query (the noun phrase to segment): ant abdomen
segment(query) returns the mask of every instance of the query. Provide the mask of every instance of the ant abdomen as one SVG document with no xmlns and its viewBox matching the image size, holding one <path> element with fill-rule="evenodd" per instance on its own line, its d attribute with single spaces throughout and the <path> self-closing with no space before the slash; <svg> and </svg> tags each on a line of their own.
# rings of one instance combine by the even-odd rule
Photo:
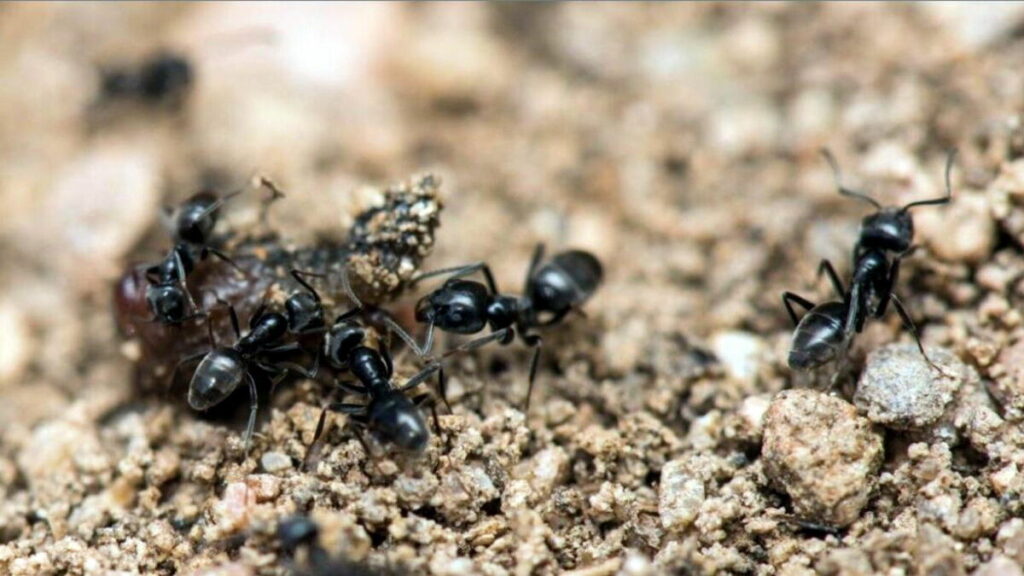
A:
<svg viewBox="0 0 1024 576">
<path fill-rule="evenodd" d="M 405 452 L 420 453 L 427 447 L 430 435 L 429 429 L 421 411 L 404 393 L 393 393 L 371 401 L 367 409 L 368 428 L 382 444 L 391 445 Z"/>
<path fill-rule="evenodd" d="M 595 256 L 588 252 L 580 250 L 571 250 L 554 255 L 548 262 L 541 265 L 535 272 L 529 287 L 531 300 L 538 311 L 560 312 L 581 304 L 595 292 L 603 278 L 603 267 Z"/>
<path fill-rule="evenodd" d="M 244 377 L 246 368 L 246 362 L 239 352 L 230 348 L 220 348 L 206 355 L 199 364 L 190 383 L 188 395 L 188 403 L 194 410 L 206 410 L 222 402 L 240 386 Z"/>
<path fill-rule="evenodd" d="M 844 325 L 848 308 L 846 304 L 841 302 L 826 302 L 813 308 L 802 317 L 795 330 L 791 349 L 788 359 L 789 366 L 795 370 L 808 370 L 824 365 L 836 359 L 840 353 L 845 336 Z"/>
</svg>

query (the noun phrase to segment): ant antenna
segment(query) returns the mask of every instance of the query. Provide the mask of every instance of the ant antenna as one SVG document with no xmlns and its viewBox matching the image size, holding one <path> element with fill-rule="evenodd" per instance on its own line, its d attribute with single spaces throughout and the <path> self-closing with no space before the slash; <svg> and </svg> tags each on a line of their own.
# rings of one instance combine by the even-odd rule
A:
<svg viewBox="0 0 1024 576">
<path fill-rule="evenodd" d="M 945 178 L 946 196 L 934 199 L 912 202 L 904 206 L 900 212 L 907 212 L 911 207 L 926 205 L 938 205 L 950 203 L 952 197 L 951 180 L 951 172 L 955 159 L 958 154 L 958 149 L 952 149 L 949 154 L 946 165 L 945 172 Z"/>
<path fill-rule="evenodd" d="M 869 203 L 879 210 L 883 210 L 881 204 L 866 194 L 842 186 L 840 169 L 836 160 L 830 151 L 826 148 L 822 148 L 820 151 L 821 154 L 828 163 L 833 171 L 835 183 L 839 193 L 842 195 L 862 200 Z"/>
<path fill-rule="evenodd" d="M 321 302 L 321 298 L 308 282 L 303 279 L 302 276 L 307 276 L 315 278 L 325 278 L 323 274 L 292 269 L 290 272 L 291 276 L 303 287 L 310 293 L 316 302 Z"/>
<path fill-rule="evenodd" d="M 227 201 L 244 192 L 244 189 L 238 189 L 226 195 L 219 197 L 205 209 L 200 213 L 199 218 L 205 218 L 221 208 Z"/>
</svg>

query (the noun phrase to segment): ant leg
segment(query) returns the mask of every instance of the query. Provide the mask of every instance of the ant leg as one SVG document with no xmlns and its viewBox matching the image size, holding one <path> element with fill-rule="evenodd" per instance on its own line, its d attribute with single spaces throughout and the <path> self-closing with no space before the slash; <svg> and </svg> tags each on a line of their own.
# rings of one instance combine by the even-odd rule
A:
<svg viewBox="0 0 1024 576">
<path fill-rule="evenodd" d="M 949 374 L 944 370 L 933 362 L 927 354 L 920 339 L 919 333 L 914 323 L 899 297 L 894 293 L 890 294 L 894 306 L 899 314 L 904 324 L 912 334 L 915 340 L 916 344 L 925 360 L 930 366 L 941 374 L 948 377 L 956 377 L 953 375 Z"/>
<path fill-rule="evenodd" d="M 212 203 L 205 210 L 198 215 L 197 220 L 200 220 L 210 215 L 214 212 L 218 210 L 229 200 L 241 194 L 245 190 L 237 190 L 218 198 Z"/>
<path fill-rule="evenodd" d="M 846 291 L 840 278 L 830 261 L 826 259 L 822 259 L 817 272 L 819 279 L 823 272 L 828 274 L 830 280 L 836 292 L 842 299 L 846 299 Z"/>
<path fill-rule="evenodd" d="M 363 308 L 363 304 L 356 294 L 350 283 L 348 276 L 347 264 L 341 267 L 340 278 L 343 290 L 346 295 L 351 301 L 355 307 L 356 310 L 360 310 Z"/>
<path fill-rule="evenodd" d="M 418 373 L 410 378 L 408 381 L 397 389 L 399 392 L 403 392 L 413 388 L 421 384 L 429 378 L 442 367 L 440 363 L 431 363 L 424 368 Z"/>
<path fill-rule="evenodd" d="M 368 395 L 369 393 L 368 389 L 361 385 L 354 383 L 336 380 L 335 384 L 344 391 L 361 395 Z"/>
<path fill-rule="evenodd" d="M 454 413 L 447 398 L 446 379 L 443 366 L 438 369 L 438 392 L 447 409 L 449 414 Z"/>
<path fill-rule="evenodd" d="M 220 250 L 206 246 L 202 248 L 203 255 L 210 254 L 215 256 L 232 267 L 238 272 L 245 275 L 245 271 L 229 257 Z"/>
<path fill-rule="evenodd" d="M 454 355 L 471 351 L 482 347 L 493 341 L 497 341 L 508 342 L 510 335 L 514 336 L 514 330 L 510 326 L 464 343 L 457 347 L 444 353 L 441 358 L 447 358 Z"/>
<path fill-rule="evenodd" d="M 910 256 L 918 249 L 918 245 L 912 245 L 906 250 L 895 256 L 889 274 L 887 284 L 880 297 L 879 303 L 875 313 L 876 318 L 882 317 L 886 311 L 892 293 L 898 281 L 902 259 Z"/>
<path fill-rule="evenodd" d="M 348 415 L 354 415 L 365 412 L 367 405 L 359 404 L 353 404 L 338 402 L 331 402 L 322 409 L 321 413 L 311 446 L 319 440 L 324 430 L 326 419 L 326 415 L 328 411 L 336 412 Z"/>
<path fill-rule="evenodd" d="M 550 318 L 542 322 L 538 322 L 535 326 L 540 327 L 552 326 L 558 323 L 568 315 L 568 314 L 574 309 L 570 307 L 556 313 Z M 580 314 L 584 314 L 581 311 Z"/>
<path fill-rule="evenodd" d="M 258 395 L 255 380 L 250 373 L 246 372 L 246 376 L 249 386 L 251 401 L 250 413 L 244 437 L 244 450 L 245 456 L 247 459 L 251 438 L 255 429 L 257 415 L 258 413 Z"/>
<path fill-rule="evenodd" d="M 849 189 L 842 185 L 841 173 L 837 161 L 828 149 L 824 148 L 820 152 L 832 169 L 835 182 L 838 192 L 842 195 L 862 200 L 871 204 L 880 211 L 883 207 L 875 200 L 866 194 Z"/>
<path fill-rule="evenodd" d="M 185 267 L 180 254 L 177 249 L 172 249 L 175 269 L 179 279 L 180 285 L 186 296 L 192 310 L 198 312 L 199 310 L 186 284 L 186 274 Z"/>
<path fill-rule="evenodd" d="M 387 327 L 388 331 L 395 334 L 421 359 L 428 356 L 433 344 L 434 330 L 434 325 L 432 321 L 428 326 L 426 338 L 422 346 L 418 345 L 413 337 L 393 319 L 386 313 L 382 315 L 383 321 Z"/>
<path fill-rule="evenodd" d="M 241 339 L 240 331 L 240 327 L 238 317 L 236 312 L 233 306 L 230 305 L 228 306 L 229 314 L 233 330 L 237 339 Z"/>
<path fill-rule="evenodd" d="M 173 369 L 169 379 L 169 383 L 167 389 L 167 393 L 173 388 L 177 378 L 178 372 L 183 365 L 194 361 L 208 354 L 210 350 L 199 352 L 189 355 L 178 361 Z"/>
<path fill-rule="evenodd" d="M 314 299 L 317 303 L 321 302 L 321 297 L 313 287 L 303 279 L 302 276 L 306 276 L 318 278 L 324 278 L 324 274 L 302 271 L 297 269 L 293 269 L 289 271 L 293 278 L 312 295 Z"/>
<path fill-rule="evenodd" d="M 951 171 L 956 157 L 958 153 L 957 149 L 952 149 L 948 157 L 945 172 L 945 178 L 946 196 L 940 198 L 911 202 L 904 206 L 900 211 L 905 213 L 911 208 L 916 206 L 931 205 L 940 205 L 949 203 L 952 199 L 951 178 Z"/>
<path fill-rule="evenodd" d="M 264 362 L 256 362 L 255 365 L 263 370 L 274 373 L 284 373 L 293 372 L 308 379 L 315 379 L 319 369 L 319 356 L 315 356 L 312 368 L 308 369 L 296 363 L 287 361 L 276 361 L 273 366 Z"/>
<path fill-rule="evenodd" d="M 425 404 L 430 408 L 431 413 L 436 432 L 440 436 L 444 438 L 446 446 L 449 452 L 452 450 L 451 438 L 449 434 L 445 433 L 441 426 L 436 407 L 436 401 L 429 393 L 425 393 L 412 398 L 411 400 L 419 407 Z"/>
<path fill-rule="evenodd" d="M 788 291 L 783 293 L 782 298 L 785 306 L 795 327 L 799 323 L 799 319 L 790 302 L 794 302 L 808 311 L 814 308 L 814 303 L 794 293 Z"/>
<path fill-rule="evenodd" d="M 881 318 L 885 313 L 889 303 L 893 295 L 893 291 L 897 282 L 900 270 L 901 256 L 897 256 L 893 261 L 887 281 L 887 285 L 879 297 L 879 302 L 874 313 L 875 318 Z"/>
<path fill-rule="evenodd" d="M 482 273 L 489 289 L 493 295 L 498 293 L 493 274 L 488 264 L 481 261 L 472 264 L 454 267 L 449 267 L 435 270 L 415 276 L 408 285 L 413 286 L 426 279 L 439 276 L 448 275 L 450 280 L 468 276 L 478 271 Z"/>
<path fill-rule="evenodd" d="M 524 404 L 524 414 L 529 415 L 530 403 L 536 377 L 543 340 L 539 335 L 523 335 L 524 342 L 534 348 L 529 370 L 528 389 Z"/>
<path fill-rule="evenodd" d="M 534 250 L 529 264 L 524 282 L 522 294 L 529 294 L 530 292 L 529 288 L 535 273 L 543 257 L 545 251 L 545 247 L 543 243 L 538 243 Z"/>
</svg>

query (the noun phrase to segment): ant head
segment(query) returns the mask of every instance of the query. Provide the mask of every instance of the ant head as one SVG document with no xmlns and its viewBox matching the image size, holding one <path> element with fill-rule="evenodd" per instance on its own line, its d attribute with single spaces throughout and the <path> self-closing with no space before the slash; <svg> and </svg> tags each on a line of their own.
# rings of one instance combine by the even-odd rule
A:
<svg viewBox="0 0 1024 576">
<path fill-rule="evenodd" d="M 439 289 L 422 298 L 416 305 L 416 320 L 421 323 L 431 323 L 441 330 L 454 333 L 469 334 L 479 332 L 486 326 L 489 295 L 487 288 L 479 282 L 464 280 L 450 280 Z"/>
<path fill-rule="evenodd" d="M 299 292 L 289 297 L 285 302 L 285 307 L 289 330 L 296 335 L 321 328 L 325 325 L 323 308 L 320 302 L 311 294 L 307 292 Z"/>
<path fill-rule="evenodd" d="M 182 97 L 193 81 L 193 68 L 187 59 L 180 55 L 166 52 L 156 55 L 148 60 L 141 69 L 138 81 L 140 94 L 145 98 L 152 101 L 171 100 Z"/>
<path fill-rule="evenodd" d="M 169 285 L 149 285 L 146 290 L 146 299 L 150 309 L 156 319 L 165 324 L 178 324 L 184 321 L 188 315 L 188 299 L 180 285 L 173 284 Z"/>
<path fill-rule="evenodd" d="M 365 330 L 359 325 L 349 321 L 342 320 L 333 324 L 324 340 L 324 353 L 330 363 L 336 367 L 342 367 L 346 365 L 353 350 L 362 345 L 366 336 Z"/>
<path fill-rule="evenodd" d="M 206 244 L 209 240 L 217 221 L 217 209 L 221 201 L 216 195 L 210 192 L 199 192 L 184 202 L 176 212 L 174 216 L 174 234 L 177 239 L 193 244 L 201 245 Z"/>
<path fill-rule="evenodd" d="M 369 428 L 382 443 L 393 445 L 403 451 L 415 453 L 422 452 L 426 447 L 429 440 L 429 430 L 420 410 L 410 399 L 400 392 L 396 392 L 379 399 L 373 400 L 368 407 Z"/>
<path fill-rule="evenodd" d="M 528 283 L 529 296 L 536 310 L 556 313 L 563 312 L 583 302 L 591 296 L 596 290 L 603 278 L 603 269 L 598 259 L 587 251 L 572 250 L 557 254 L 548 262 L 538 268 Z"/>
<path fill-rule="evenodd" d="M 230 348 L 218 348 L 206 355 L 197 367 L 190 383 L 188 398 L 189 405 L 196 410 L 205 410 L 220 403 L 238 388 L 246 374 L 246 364 L 240 353 Z"/>
<path fill-rule="evenodd" d="M 278 526 L 277 532 L 277 536 L 283 549 L 287 551 L 291 552 L 301 546 L 309 546 L 315 543 L 319 535 L 319 529 L 316 523 L 306 516 L 297 515 L 282 520 Z"/>
<path fill-rule="evenodd" d="M 877 248 L 884 251 L 897 252 L 903 252 L 910 248 L 914 233 L 913 219 L 907 209 L 893 208 L 884 208 L 873 214 L 867 216 L 863 219 L 860 234 L 860 246 L 864 248 Z"/>
</svg>

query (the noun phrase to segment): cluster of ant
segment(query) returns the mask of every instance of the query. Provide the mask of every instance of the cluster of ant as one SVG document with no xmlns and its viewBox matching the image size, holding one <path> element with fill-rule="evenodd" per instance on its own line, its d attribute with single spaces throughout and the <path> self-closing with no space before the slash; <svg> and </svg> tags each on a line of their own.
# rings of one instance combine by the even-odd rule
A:
<svg viewBox="0 0 1024 576">
<path fill-rule="evenodd" d="M 442 285 L 423 296 L 415 306 L 415 319 L 426 333 L 421 344 L 386 310 L 359 297 L 349 280 L 349 256 L 366 253 L 368 241 L 359 223 L 378 219 L 379 212 L 364 214 L 353 229 L 353 238 L 346 247 L 287 251 L 273 238 L 231 249 L 232 235 L 214 234 L 223 205 L 240 192 L 222 196 L 205 192 L 194 195 L 166 216 L 174 245 L 161 262 L 132 269 L 120 282 L 115 293 L 116 309 L 127 334 L 158 335 L 166 340 L 186 341 L 198 326 L 206 325 L 207 345 L 178 359 L 170 376 L 172 384 L 182 368 L 195 365 L 189 382 L 188 404 L 200 412 L 219 405 L 244 385 L 248 386 L 251 405 L 244 438 L 246 449 L 255 428 L 258 409 L 257 378 L 269 381 L 271 390 L 291 375 L 317 380 L 326 373 L 339 391 L 366 399 L 362 402 L 328 402 L 322 412 L 315 437 L 321 436 L 327 411 L 347 414 L 352 422 L 369 431 L 380 443 L 415 453 L 425 450 L 430 432 L 420 408 L 429 406 L 438 425 L 433 393 L 409 394 L 436 375 L 439 395 L 449 409 L 442 363 L 449 357 L 495 342 L 506 345 L 518 337 L 533 349 L 525 407 L 528 411 L 542 343 L 538 329 L 558 323 L 578 308 L 595 292 L 604 275 L 600 262 L 588 252 L 570 249 L 545 259 L 543 245 L 534 250 L 521 295 L 500 292 L 489 266 L 483 262 L 422 273 L 410 279 L 403 288 L 408 290 L 429 279 L 446 278 Z M 390 349 L 391 335 L 397 335 L 425 365 L 405 382 L 397 382 Z M 329 321 L 329 305 L 313 285 L 339 283 L 350 308 Z M 431 355 L 436 331 L 476 337 L 438 356 Z M 226 311 L 234 338 L 230 345 L 216 343 L 214 315 Z M 244 302 L 262 290 L 244 333 L 233 301 Z M 400 201 L 371 210 L 394 210 L 399 220 L 422 211 Z M 287 283 L 297 286 L 278 303 L 267 301 L 266 293 Z M 265 178 L 260 183 L 274 194 L 264 203 L 263 220 L 270 203 L 284 195 Z M 217 293 L 226 285 L 246 293 L 241 296 Z M 211 274 L 230 275 L 235 280 L 208 280 Z M 480 272 L 483 282 L 468 278 Z M 389 243 L 389 257 L 398 249 Z M 428 187 L 436 184 L 424 177 Z"/>
<path fill-rule="evenodd" d="M 952 197 L 950 174 L 956 155 L 955 149 L 948 155 L 945 171 L 946 196 L 913 202 L 901 207 L 884 207 L 872 197 L 844 186 L 837 162 L 829 151 L 823 149 L 822 154 L 832 169 L 839 194 L 870 203 L 877 211 L 863 218 L 858 238 L 853 250 L 852 267 L 853 273 L 847 290 L 831 262 L 823 258 L 818 269 L 818 274 L 827 273 L 839 300 L 816 304 L 792 292 L 783 292 L 782 300 L 795 327 L 788 363 L 793 370 L 810 370 L 844 358 L 854 336 L 862 331 L 868 317 L 882 318 L 891 302 L 913 336 L 922 355 L 931 367 L 943 373 L 927 356 L 914 323 L 900 299 L 894 292 L 902 259 L 912 254 L 917 247 L 913 244 L 914 227 L 910 209 L 919 206 L 948 204 Z M 793 307 L 794 303 L 807 311 L 800 319 Z"/>
</svg>

